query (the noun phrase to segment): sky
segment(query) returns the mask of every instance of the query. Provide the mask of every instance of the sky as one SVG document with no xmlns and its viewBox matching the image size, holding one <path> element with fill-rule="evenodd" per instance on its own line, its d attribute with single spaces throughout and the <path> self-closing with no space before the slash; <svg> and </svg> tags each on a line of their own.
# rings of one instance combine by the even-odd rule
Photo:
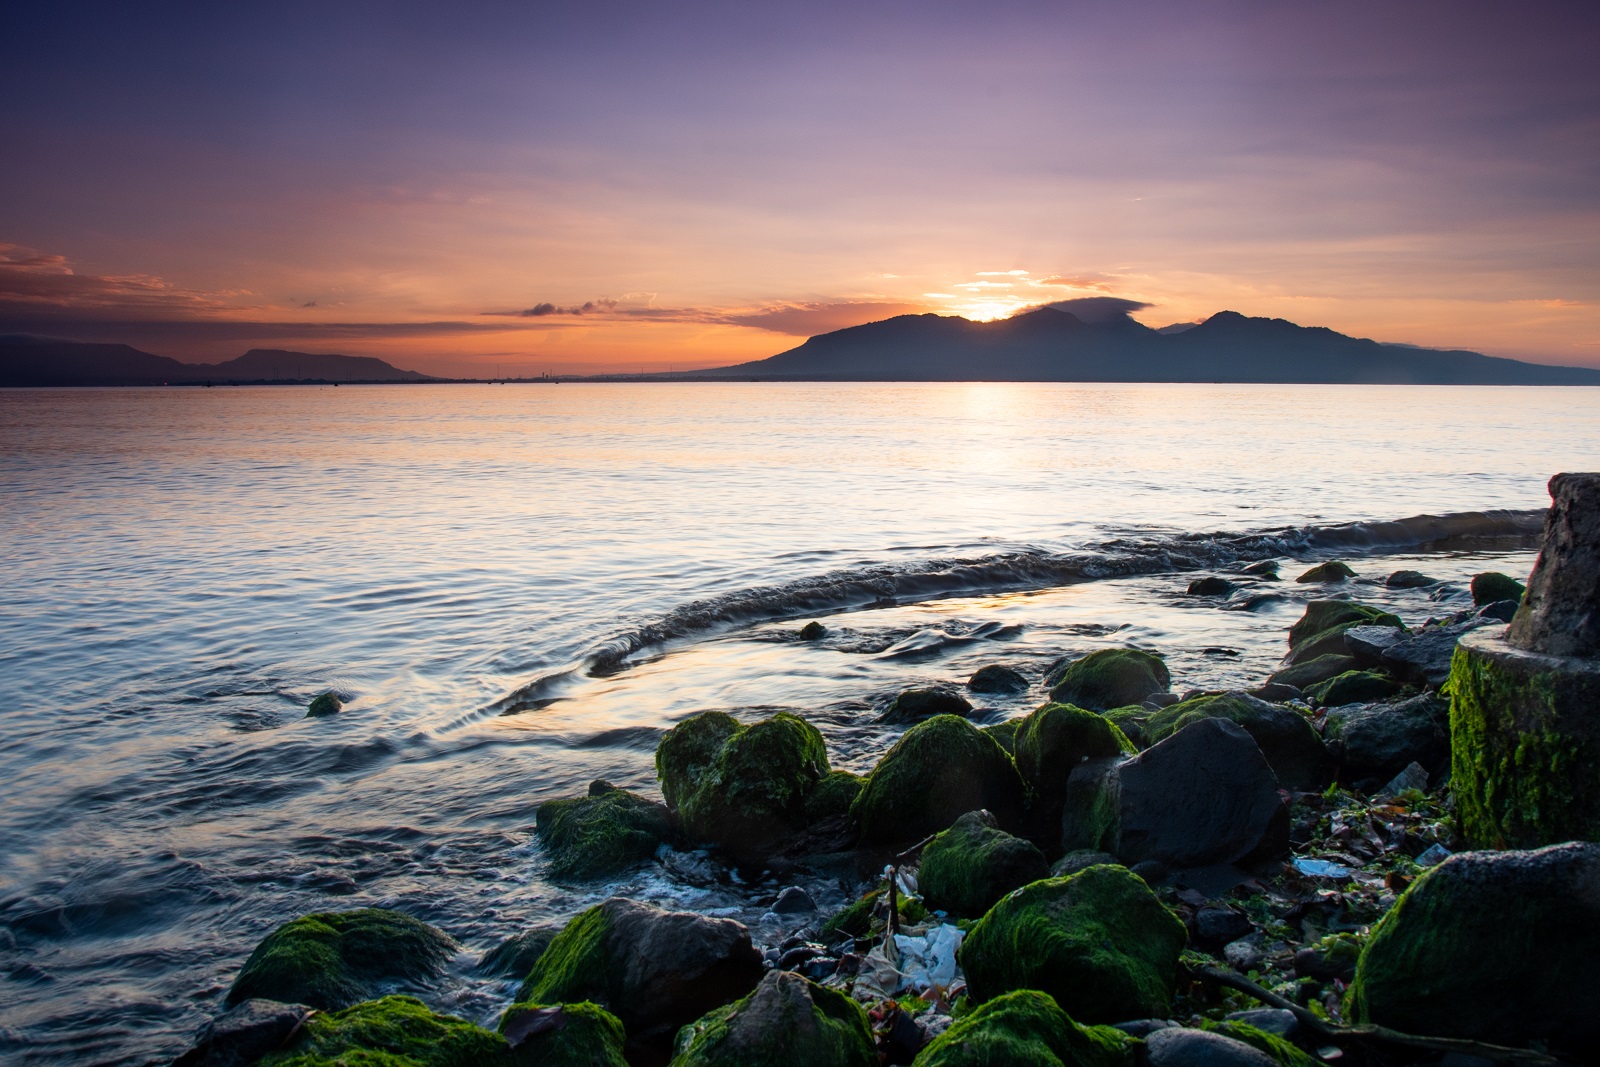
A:
<svg viewBox="0 0 1600 1067">
<path fill-rule="evenodd" d="M 0 331 L 123 343 L 189 361 L 220 361 L 257 346 L 363 354 L 434 374 L 675 370 L 765 358 L 813 334 L 911 311 L 993 318 L 1056 300 L 1109 295 L 1147 304 L 1137 318 L 1156 327 L 1230 309 L 1390 341 L 1600 367 L 1600 5 L 1587 0 L 1349 0 L 751 3 L 346 3 L 13 3 L 0 13 Z"/>
</svg>

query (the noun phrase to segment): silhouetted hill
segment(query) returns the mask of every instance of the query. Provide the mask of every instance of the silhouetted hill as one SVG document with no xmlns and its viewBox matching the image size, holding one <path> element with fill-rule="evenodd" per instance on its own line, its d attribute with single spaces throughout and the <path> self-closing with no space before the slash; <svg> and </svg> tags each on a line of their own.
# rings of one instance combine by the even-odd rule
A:
<svg viewBox="0 0 1600 1067">
<path fill-rule="evenodd" d="M 216 364 L 189 364 L 117 344 L 93 344 L 16 335 L 0 337 L 0 386 L 106 386 L 230 382 L 309 381 L 356 382 L 425 381 L 429 376 L 396 368 L 377 358 L 255 349 L 235 359 Z"/>
<path fill-rule="evenodd" d="M 699 376 L 820 380 L 931 380 L 1328 383 L 1550 385 L 1575 384 L 1600 385 L 1600 370 L 1540 365 L 1464 351 L 1442 351 L 1354 338 L 1321 327 L 1303 327 L 1282 319 L 1252 318 L 1225 310 L 1188 329 L 1155 331 L 1122 314 L 1091 324 L 1064 310 L 1042 308 L 988 323 L 930 314 L 901 316 L 813 337 L 798 347 L 764 360 L 698 372 Z"/>
</svg>

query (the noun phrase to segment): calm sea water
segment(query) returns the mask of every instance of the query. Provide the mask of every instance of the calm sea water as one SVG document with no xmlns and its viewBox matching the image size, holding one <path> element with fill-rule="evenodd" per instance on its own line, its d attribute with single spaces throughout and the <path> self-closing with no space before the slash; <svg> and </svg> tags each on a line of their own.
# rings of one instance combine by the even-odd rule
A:
<svg viewBox="0 0 1600 1067">
<path fill-rule="evenodd" d="M 1350 558 L 1364 579 L 1349 590 L 1418 622 L 1461 606 L 1463 579 L 1483 568 L 1525 573 L 1533 558 L 1526 538 L 1465 536 L 1429 546 L 1415 528 L 1374 525 L 1413 515 L 1544 508 L 1552 472 L 1600 468 L 1600 390 L 1229 386 L 735 384 L 583 385 L 0 391 L 0 1060 L 22 1063 L 148 1063 L 172 1057 L 212 1011 L 253 944 L 279 921 L 308 911 L 368 904 L 395 905 L 447 928 L 467 947 L 452 974 L 422 994 L 446 1010 L 491 1019 L 510 987 L 471 972 L 474 956 L 530 922 L 558 920 L 613 890 L 760 921 L 775 883 L 743 883 L 690 854 L 608 886 L 551 886 L 529 831 L 536 805 L 599 778 L 650 790 L 655 739 L 676 720 L 703 709 L 798 708 L 823 727 L 837 765 L 866 768 L 892 737 L 871 722 L 874 706 L 910 683 L 960 680 L 981 664 L 1004 661 L 1036 675 L 1056 656 L 1127 642 L 1167 653 L 1179 689 L 1256 684 L 1283 652 L 1283 632 L 1312 592 L 1285 581 L 1244 611 L 1181 595 L 1191 573 L 1248 558 Z M 1403 566 L 1454 582 L 1457 592 L 1388 591 L 1377 580 Z M 305 702 L 331 686 L 351 699 L 338 718 L 304 720 Z M 795 619 L 826 614 L 831 637 L 817 645 L 794 641 Z M 821 874 L 804 876 L 826 908 L 846 890 Z M 1037 694 L 985 704 L 988 718 L 1024 712 Z M 1455 522 L 1456 531 L 1505 532 L 1505 516 Z"/>
</svg>

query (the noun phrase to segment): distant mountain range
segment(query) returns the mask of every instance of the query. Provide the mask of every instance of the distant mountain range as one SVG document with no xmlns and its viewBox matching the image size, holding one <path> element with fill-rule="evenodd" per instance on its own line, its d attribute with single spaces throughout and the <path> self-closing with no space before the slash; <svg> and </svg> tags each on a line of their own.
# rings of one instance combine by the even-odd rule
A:
<svg viewBox="0 0 1600 1067">
<path fill-rule="evenodd" d="M 319 381 L 324 382 L 392 382 L 433 380 L 427 375 L 396 368 L 379 358 L 331 354 L 314 354 L 256 348 L 237 358 L 216 364 L 192 364 L 149 353 L 121 344 L 92 344 L 19 335 L 0 336 L 0 386 L 108 386 L 169 384 Z"/>
<path fill-rule="evenodd" d="M 1045 307 L 987 323 L 932 314 L 905 315 L 816 336 L 795 348 L 760 361 L 696 372 L 696 376 L 793 380 L 1329 383 L 1532 385 L 1600 385 L 1600 370 L 1543 365 L 1461 351 L 1434 350 L 1349 337 L 1329 329 L 1223 311 L 1197 324 L 1151 329 L 1120 312 L 1089 322 L 1068 311 Z"/>
</svg>

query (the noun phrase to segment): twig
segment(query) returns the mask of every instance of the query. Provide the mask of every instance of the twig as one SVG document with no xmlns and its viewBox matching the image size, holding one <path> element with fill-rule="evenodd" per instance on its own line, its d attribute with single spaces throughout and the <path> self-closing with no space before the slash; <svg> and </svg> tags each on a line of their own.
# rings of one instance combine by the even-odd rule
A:
<svg viewBox="0 0 1600 1067">
<path fill-rule="evenodd" d="M 899 933 L 898 897 L 897 882 L 898 866 L 890 866 L 888 873 L 888 902 L 889 906 L 888 925 L 888 931 L 891 936 Z"/>
<path fill-rule="evenodd" d="M 1454 1052 L 1501 1062 L 1552 1067 L 1559 1067 L 1562 1061 L 1534 1050 L 1512 1048 L 1466 1039 L 1417 1036 L 1370 1024 L 1352 1027 L 1330 1024 L 1304 1007 L 1276 994 L 1238 974 L 1200 966 L 1189 966 L 1188 970 L 1195 978 L 1242 992 L 1270 1006 L 1290 1011 L 1298 1021 L 1320 1037 L 1334 1041 L 1364 1040 L 1442 1052 Z"/>
<path fill-rule="evenodd" d="M 925 846 L 931 842 L 938 834 L 931 834 L 920 841 L 893 857 L 894 864 L 898 865 L 917 856 Z"/>
</svg>

